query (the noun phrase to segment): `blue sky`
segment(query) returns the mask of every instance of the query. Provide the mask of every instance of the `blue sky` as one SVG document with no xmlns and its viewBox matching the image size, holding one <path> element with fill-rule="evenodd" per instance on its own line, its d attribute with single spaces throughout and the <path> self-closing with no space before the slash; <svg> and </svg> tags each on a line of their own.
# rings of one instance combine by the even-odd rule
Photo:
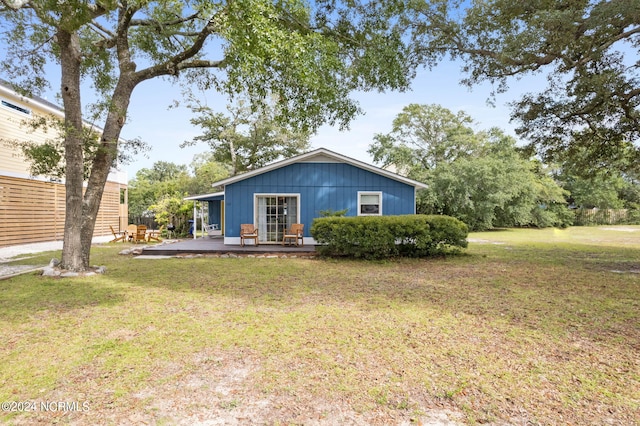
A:
<svg viewBox="0 0 640 426">
<path fill-rule="evenodd" d="M 357 117 L 352 123 L 349 130 L 341 131 L 326 125 L 311 139 L 313 149 L 323 147 L 362 161 L 373 163 L 367 150 L 375 134 L 390 132 L 393 119 L 409 103 L 439 104 L 455 112 L 462 110 L 475 119 L 477 131 L 496 126 L 515 136 L 514 125 L 510 123 L 508 102 L 514 100 L 527 91 L 539 89 L 543 83 L 540 78 L 532 77 L 512 82 L 512 86 L 508 93 L 497 95 L 495 106 L 488 106 L 487 100 L 491 92 L 490 85 L 478 86 L 471 89 L 459 84 L 461 78 L 460 63 L 444 62 L 433 70 L 421 70 L 412 85 L 412 90 L 403 93 L 393 92 L 381 93 L 375 92 L 355 93 L 354 97 L 360 104 L 365 114 Z M 206 143 L 182 149 L 179 145 L 199 134 L 201 129 L 190 125 L 191 111 L 184 107 L 169 109 L 173 101 L 181 98 L 180 86 L 161 80 L 145 82 L 135 89 L 131 102 L 128 122 L 121 135 L 126 139 L 139 137 L 153 146 L 147 158 L 139 157 L 124 168 L 132 179 L 140 168 L 149 168 L 157 161 L 168 161 L 180 164 L 190 164 L 195 154 L 208 150 Z M 226 99 L 214 93 L 207 93 L 202 95 L 209 106 L 225 111 Z"/>
</svg>

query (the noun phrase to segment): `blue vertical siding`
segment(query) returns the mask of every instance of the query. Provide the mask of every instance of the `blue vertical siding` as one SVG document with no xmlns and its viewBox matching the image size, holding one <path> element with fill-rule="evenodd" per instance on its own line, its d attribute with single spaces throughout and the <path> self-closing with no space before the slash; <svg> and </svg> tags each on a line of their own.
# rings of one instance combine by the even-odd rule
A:
<svg viewBox="0 0 640 426">
<path fill-rule="evenodd" d="M 221 225 L 221 200 L 216 200 L 214 201 L 208 201 L 209 220 L 209 224 L 216 224 Z"/>
<path fill-rule="evenodd" d="M 357 216 L 357 191 L 381 191 L 383 195 L 382 206 L 384 215 L 414 214 L 415 210 L 415 190 L 412 186 L 345 163 L 296 163 L 225 186 L 225 236 L 230 237 L 239 237 L 240 223 L 254 223 L 254 193 L 281 194 L 300 194 L 300 203 L 299 222 L 305 224 L 305 235 L 309 236 L 309 228 L 314 218 L 319 217 L 321 210 L 339 210 L 348 209 L 347 216 Z"/>
</svg>

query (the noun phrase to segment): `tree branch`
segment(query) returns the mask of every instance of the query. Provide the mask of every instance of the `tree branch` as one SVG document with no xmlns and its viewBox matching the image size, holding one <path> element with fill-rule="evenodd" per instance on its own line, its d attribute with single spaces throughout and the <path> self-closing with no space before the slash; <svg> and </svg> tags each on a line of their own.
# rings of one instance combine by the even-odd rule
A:
<svg viewBox="0 0 640 426">
<path fill-rule="evenodd" d="M 212 60 L 195 60 L 187 62 L 183 62 L 177 65 L 177 69 L 182 70 L 182 69 L 203 68 L 223 68 L 226 64 L 225 58 L 221 60 L 214 61 Z"/>
<path fill-rule="evenodd" d="M 163 29 L 164 27 L 178 25 L 191 21 L 199 17 L 199 12 L 198 12 L 186 17 L 174 20 L 175 21 L 160 22 L 156 20 L 146 19 L 141 19 L 131 20 L 130 25 L 133 26 L 148 26 L 153 27 L 159 29 Z"/>
<path fill-rule="evenodd" d="M 204 28 L 199 32 L 192 45 L 165 62 L 140 71 L 136 73 L 136 81 L 139 82 L 162 75 L 177 75 L 180 70 L 190 68 L 195 68 L 220 67 L 224 65 L 224 60 L 216 61 L 198 60 L 188 61 L 197 55 L 201 50 L 208 36 L 215 32 L 215 17 L 212 17 Z"/>
</svg>

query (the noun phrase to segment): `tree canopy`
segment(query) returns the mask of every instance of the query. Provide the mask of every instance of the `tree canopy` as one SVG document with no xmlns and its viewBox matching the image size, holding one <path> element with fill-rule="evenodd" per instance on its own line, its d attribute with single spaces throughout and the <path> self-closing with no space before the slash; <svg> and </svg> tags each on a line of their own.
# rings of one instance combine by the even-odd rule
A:
<svg viewBox="0 0 640 426">
<path fill-rule="evenodd" d="M 274 102 L 266 103 L 253 109 L 248 101 L 241 100 L 233 105 L 228 105 L 227 113 L 216 112 L 209 107 L 197 102 L 191 105 L 192 112 L 199 114 L 190 121 L 199 127 L 205 132 L 190 141 L 185 141 L 181 146 L 189 146 L 202 141 L 210 146 L 214 161 L 230 165 L 232 176 L 250 170 L 256 169 L 279 159 L 292 157 L 308 150 L 310 133 L 278 121 L 277 107 Z"/>
<path fill-rule="evenodd" d="M 463 61 L 464 83 L 470 86 L 485 82 L 491 83 L 497 92 L 503 92 L 526 75 L 546 73 L 549 86 L 540 93 L 529 93 L 513 104 L 513 117 L 519 124 L 518 131 L 547 160 L 576 160 L 586 176 L 594 169 L 617 168 L 623 170 L 637 168 L 640 163 L 640 110 L 640 64 L 637 60 L 640 47 L 640 0 L 551 2 L 540 0 L 521 2 L 509 0 L 481 0 L 472 2 L 441 0 L 427 2 L 408 2 L 405 25 L 414 46 L 414 62 L 434 65 L 447 56 Z M 580 151 L 587 155 L 575 155 Z"/>
<path fill-rule="evenodd" d="M 454 113 L 438 105 L 421 105 L 413 104 L 404 108 L 394 121 L 392 131 L 387 134 L 378 134 L 369 150 L 375 161 L 427 184 L 429 188 L 418 193 L 418 212 L 428 214 L 444 214 L 458 218 L 475 230 L 488 229 L 499 226 L 514 226 L 531 225 L 538 226 L 567 225 L 569 216 L 564 198 L 565 192 L 537 162 L 523 157 L 516 147 L 514 138 L 505 134 L 499 129 L 477 132 L 471 127 L 472 119 L 463 112 Z"/>
</svg>

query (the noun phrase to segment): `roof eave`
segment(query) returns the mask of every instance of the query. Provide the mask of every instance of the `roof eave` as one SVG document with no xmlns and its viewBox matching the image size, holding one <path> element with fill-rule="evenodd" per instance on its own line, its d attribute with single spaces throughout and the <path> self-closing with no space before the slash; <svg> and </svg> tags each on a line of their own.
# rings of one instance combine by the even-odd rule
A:
<svg viewBox="0 0 640 426">
<path fill-rule="evenodd" d="M 207 194 L 201 194 L 185 197 L 182 199 L 186 201 L 193 200 L 197 201 L 200 200 L 205 200 L 209 198 L 224 196 L 224 191 L 220 191 L 220 192 L 211 193 Z"/>
</svg>

